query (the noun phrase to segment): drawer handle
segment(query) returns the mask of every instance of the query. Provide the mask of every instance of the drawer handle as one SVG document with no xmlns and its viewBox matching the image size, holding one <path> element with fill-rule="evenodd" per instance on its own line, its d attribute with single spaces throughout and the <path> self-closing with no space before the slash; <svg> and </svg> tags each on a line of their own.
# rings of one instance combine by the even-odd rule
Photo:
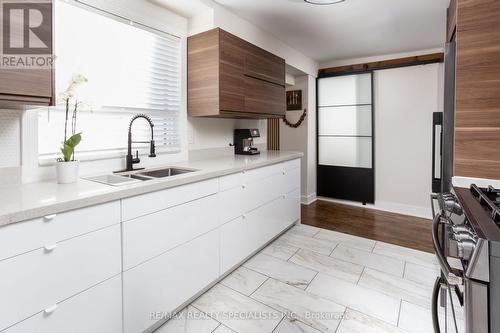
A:
<svg viewBox="0 0 500 333">
<path fill-rule="evenodd" d="M 57 304 L 54 304 L 54 305 L 44 310 L 44 313 L 48 315 L 54 312 L 57 308 Z"/>
<path fill-rule="evenodd" d="M 54 250 L 56 247 L 57 249 L 58 244 L 57 243 L 53 243 L 55 244 L 49 245 L 44 247 L 44 249 L 46 252 L 50 252 Z"/>
<path fill-rule="evenodd" d="M 242 189 L 245 189 L 247 187 L 245 186 L 247 185 L 243 184 L 241 185 Z"/>
<path fill-rule="evenodd" d="M 53 220 L 57 215 L 58 214 L 51 214 L 53 215 L 48 215 L 43 217 L 44 221 L 48 222 L 49 221 Z"/>
<path fill-rule="evenodd" d="M 283 171 L 282 174 L 285 175 L 286 175 L 286 171 Z"/>
</svg>

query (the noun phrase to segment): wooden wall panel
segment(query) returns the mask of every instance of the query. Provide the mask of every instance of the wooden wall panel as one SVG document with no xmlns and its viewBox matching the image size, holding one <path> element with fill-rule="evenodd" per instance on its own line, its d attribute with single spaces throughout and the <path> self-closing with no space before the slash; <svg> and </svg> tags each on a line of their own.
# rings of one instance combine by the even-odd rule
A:
<svg viewBox="0 0 500 333">
<path fill-rule="evenodd" d="M 500 179 L 500 12 L 500 1 L 494 0 L 459 0 L 457 11 L 457 26 L 456 35 L 457 47 L 456 92 L 455 175 L 459 176 Z"/>
<path fill-rule="evenodd" d="M 280 150 L 280 119 L 268 119 L 267 124 L 267 149 L 270 150 Z"/>
</svg>

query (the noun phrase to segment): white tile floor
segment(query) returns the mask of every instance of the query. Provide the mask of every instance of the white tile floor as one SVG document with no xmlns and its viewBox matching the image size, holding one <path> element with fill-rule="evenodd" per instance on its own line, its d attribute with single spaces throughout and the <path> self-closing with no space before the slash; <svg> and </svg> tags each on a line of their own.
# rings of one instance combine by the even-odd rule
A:
<svg viewBox="0 0 500 333">
<path fill-rule="evenodd" d="M 196 300 L 175 319 L 170 321 L 156 332 L 163 333 L 263 333 L 352 333 L 391 332 L 432 333 L 430 303 L 433 283 L 440 270 L 433 254 L 304 225 L 294 227 L 215 286 Z M 458 313 L 460 329 L 463 329 L 463 313 Z"/>
</svg>

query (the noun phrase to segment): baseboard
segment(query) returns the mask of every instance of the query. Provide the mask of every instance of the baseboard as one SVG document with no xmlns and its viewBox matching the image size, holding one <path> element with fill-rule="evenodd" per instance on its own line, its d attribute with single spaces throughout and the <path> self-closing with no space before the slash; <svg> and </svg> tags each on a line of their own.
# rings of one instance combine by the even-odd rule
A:
<svg viewBox="0 0 500 333">
<path fill-rule="evenodd" d="M 301 195 L 301 203 L 305 205 L 309 205 L 317 200 L 316 192 L 311 194 L 307 195 Z"/>
<path fill-rule="evenodd" d="M 405 215 L 418 217 L 428 219 L 432 219 L 432 214 L 430 206 L 430 202 L 428 207 L 424 207 L 408 205 L 390 202 L 384 202 L 378 201 L 374 204 L 368 204 L 364 205 L 361 203 L 343 200 L 329 198 L 323 197 L 319 197 L 316 199 L 327 201 L 353 206 L 385 211 Z"/>
</svg>

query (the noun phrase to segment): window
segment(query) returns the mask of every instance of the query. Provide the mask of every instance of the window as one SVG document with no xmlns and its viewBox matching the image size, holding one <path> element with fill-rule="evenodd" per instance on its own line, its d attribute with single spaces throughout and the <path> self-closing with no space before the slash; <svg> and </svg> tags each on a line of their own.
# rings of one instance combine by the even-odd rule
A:
<svg viewBox="0 0 500 333">
<path fill-rule="evenodd" d="M 176 37 L 147 28 L 110 15 L 60 1 L 56 1 L 55 31 L 56 75 L 56 94 L 65 91 L 73 74 L 81 74 L 89 80 L 78 88 L 78 98 L 87 105 L 78 112 L 77 132 L 82 132 L 83 139 L 77 150 L 77 158 L 82 160 L 117 157 L 125 154 L 129 121 L 134 114 L 145 113 L 151 117 L 155 125 L 155 139 L 158 153 L 175 153 L 180 151 L 181 145 L 180 141 L 179 124 L 181 98 L 180 83 L 180 39 Z M 59 101 L 56 107 L 40 110 L 38 114 L 38 149 L 40 161 L 59 157 L 59 150 L 64 134 L 65 106 Z M 134 141 L 149 141 L 150 129 L 146 122 L 138 120 L 134 125 Z M 144 149 L 147 144 L 139 144 L 133 148 Z"/>
</svg>

